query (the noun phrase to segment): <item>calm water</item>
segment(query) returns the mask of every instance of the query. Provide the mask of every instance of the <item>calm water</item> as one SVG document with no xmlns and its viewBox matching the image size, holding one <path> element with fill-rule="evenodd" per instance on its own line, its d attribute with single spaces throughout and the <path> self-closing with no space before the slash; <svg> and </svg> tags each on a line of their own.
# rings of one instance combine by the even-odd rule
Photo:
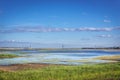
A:
<svg viewBox="0 0 120 80">
<path fill-rule="evenodd" d="M 92 59 L 99 56 L 119 55 L 120 55 L 120 51 L 96 51 L 98 50 L 92 51 L 87 51 L 89 50 L 85 51 L 86 50 L 82 51 L 78 51 L 80 50 L 75 51 L 71 50 L 72 51 L 56 51 L 58 50 L 54 51 L 46 51 L 40 50 L 42 51 L 38 50 L 40 51 L 30 50 L 32 51 L 28 50 L 23 50 L 25 51 L 8 51 L 4 53 L 12 54 L 16 54 L 21 56 L 22 57 L 12 58 L 0 59 L 0 65 L 5 65 L 16 64 L 31 63 L 43 63 L 58 64 L 64 64 L 75 65 L 86 64 L 99 63 L 110 62 L 108 61 L 102 60 L 98 60 Z"/>
</svg>

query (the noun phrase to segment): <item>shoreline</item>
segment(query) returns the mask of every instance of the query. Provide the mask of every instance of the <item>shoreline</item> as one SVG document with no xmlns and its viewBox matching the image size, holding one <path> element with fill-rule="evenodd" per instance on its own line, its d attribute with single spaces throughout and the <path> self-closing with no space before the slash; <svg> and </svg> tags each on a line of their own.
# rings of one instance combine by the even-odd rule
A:
<svg viewBox="0 0 120 80">
<path fill-rule="evenodd" d="M 67 51 L 72 50 L 82 50 L 80 51 L 85 50 L 100 50 L 113 51 L 120 51 L 120 49 L 108 48 L 0 48 L 0 51 L 10 51 L 8 50 L 13 51 L 26 50 L 39 50 L 48 51 L 52 51 L 56 50 L 55 51 L 57 50 L 60 51 L 58 50 L 63 51 L 65 50 L 65 51 L 69 50 Z"/>
<path fill-rule="evenodd" d="M 26 64 L 18 64 L 4 65 L 0 65 L 0 70 L 3 71 L 16 71 L 28 69 L 37 69 L 44 68 L 50 66 L 55 65 L 57 64 L 53 64 L 39 63 L 28 63 Z"/>
<path fill-rule="evenodd" d="M 72 65 L 57 64 L 53 64 L 41 63 L 28 63 L 26 64 L 18 64 L 4 65 L 0 65 L 0 71 L 9 72 L 21 71 L 25 70 L 29 70 L 34 69 L 32 70 L 36 69 L 40 69 L 45 68 L 51 66 L 74 66 Z M 108 64 L 115 63 L 119 63 L 119 61 L 117 62 L 103 63 L 98 63 L 101 64 Z M 96 65 L 95 63 L 94 65 Z M 79 66 L 79 65 L 78 64 L 78 66 Z"/>
</svg>

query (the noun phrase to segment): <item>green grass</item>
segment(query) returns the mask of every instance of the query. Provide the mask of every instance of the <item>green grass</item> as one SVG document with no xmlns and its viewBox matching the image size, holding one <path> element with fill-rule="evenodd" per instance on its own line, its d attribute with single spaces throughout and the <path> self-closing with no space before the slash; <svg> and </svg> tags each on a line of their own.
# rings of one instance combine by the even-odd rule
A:
<svg viewBox="0 0 120 80">
<path fill-rule="evenodd" d="M 91 65 L 75 66 L 61 66 L 63 65 L 57 66 L 59 65 L 55 66 L 51 66 L 39 69 L 22 70 L 20 71 L 10 72 L 0 71 L 0 80 L 120 80 L 120 63 L 109 63 L 105 64 L 99 64 Z"/>
<path fill-rule="evenodd" d="M 18 57 L 18 55 L 13 54 L 9 54 L 3 53 L 1 54 L 0 55 L 0 59 L 3 58 L 11 58 Z"/>
</svg>

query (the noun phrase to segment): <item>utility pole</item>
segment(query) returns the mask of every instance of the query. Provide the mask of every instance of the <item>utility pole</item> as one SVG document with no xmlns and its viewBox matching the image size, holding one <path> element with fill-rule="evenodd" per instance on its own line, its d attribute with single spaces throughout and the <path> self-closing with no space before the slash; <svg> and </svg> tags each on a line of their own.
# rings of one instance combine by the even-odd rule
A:
<svg viewBox="0 0 120 80">
<path fill-rule="evenodd" d="M 62 49 L 64 49 L 64 45 L 62 43 Z"/>
<path fill-rule="evenodd" d="M 31 47 L 31 43 L 29 47 L 30 49 Z"/>
</svg>

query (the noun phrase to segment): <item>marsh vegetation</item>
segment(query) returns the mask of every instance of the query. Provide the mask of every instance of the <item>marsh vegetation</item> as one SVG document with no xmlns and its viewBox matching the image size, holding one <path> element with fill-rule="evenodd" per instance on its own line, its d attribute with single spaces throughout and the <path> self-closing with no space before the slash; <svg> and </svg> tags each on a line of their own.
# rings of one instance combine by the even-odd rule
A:
<svg viewBox="0 0 120 80">
<path fill-rule="evenodd" d="M 100 64 L 90 65 L 74 66 L 56 65 L 41 68 L 33 69 L 29 69 L 14 71 L 4 71 L 0 70 L 0 80 L 120 80 L 120 63 L 109 63 L 105 64 Z"/>
<path fill-rule="evenodd" d="M 7 54 L 3 53 L 1 54 L 0 55 L 0 59 L 3 58 L 11 58 L 18 57 L 18 55 L 14 54 Z"/>
<path fill-rule="evenodd" d="M 119 52 L 94 51 L 81 51 L 74 53 L 61 53 L 57 52 L 53 53 L 43 53 L 39 51 L 20 51 L 10 52 L 11 51 L 4 53 L 5 52 L 0 53 L 0 64 L 3 66 L 0 66 L 0 80 L 120 80 L 120 63 L 119 61 L 120 57 Z M 109 60 L 112 62 L 110 63 L 108 62 L 103 62 L 102 64 L 101 60 Z M 92 63 L 96 63 L 97 59 L 101 61 L 96 64 L 92 64 Z M 41 64 L 42 62 L 46 62 L 46 64 Z M 116 63 L 112 63 L 113 62 L 111 61 L 116 61 Z M 53 64 L 55 63 L 60 63 L 58 64 Z M 78 63 L 77 65 L 74 63 Z M 62 64 L 65 63 L 67 64 Z M 85 64 L 80 64 L 83 63 Z M 37 62 L 39 63 L 36 63 Z M 70 65 L 71 64 L 73 65 Z"/>
</svg>

